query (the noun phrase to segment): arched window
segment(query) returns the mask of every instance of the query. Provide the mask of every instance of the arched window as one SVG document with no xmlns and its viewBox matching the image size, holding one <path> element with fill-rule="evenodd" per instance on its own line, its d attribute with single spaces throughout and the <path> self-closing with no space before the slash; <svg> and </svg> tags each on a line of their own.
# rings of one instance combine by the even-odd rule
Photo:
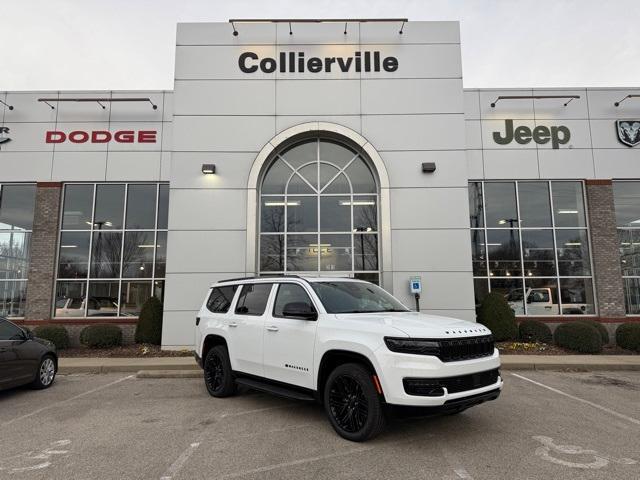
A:
<svg viewBox="0 0 640 480">
<path fill-rule="evenodd" d="M 277 152 L 262 179 L 260 195 L 260 226 L 259 273 L 295 273 L 317 275 L 351 276 L 379 282 L 378 215 L 379 194 L 377 182 L 367 162 L 360 153 L 347 145 L 331 139 L 316 138 L 297 143 Z"/>
</svg>

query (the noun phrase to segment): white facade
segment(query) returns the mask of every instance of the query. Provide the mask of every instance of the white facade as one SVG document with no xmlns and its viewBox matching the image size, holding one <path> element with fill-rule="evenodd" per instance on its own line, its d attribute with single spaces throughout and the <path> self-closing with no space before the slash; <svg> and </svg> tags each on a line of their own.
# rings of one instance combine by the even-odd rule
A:
<svg viewBox="0 0 640 480">
<path fill-rule="evenodd" d="M 342 23 L 294 24 L 292 36 L 287 23 L 240 24 L 235 37 L 230 23 L 178 24 L 174 92 L 0 92 L 0 99 L 14 107 L 13 111 L 2 105 L 2 125 L 8 127 L 12 141 L 0 146 L 0 182 L 60 181 L 65 182 L 165 181 L 170 183 L 169 222 L 163 345 L 171 349 L 193 343 L 193 321 L 209 285 L 216 280 L 258 273 L 258 198 L 261 178 L 274 150 L 296 134 L 331 132 L 356 147 L 361 147 L 372 164 L 379 186 L 379 245 L 381 284 L 409 306 L 415 305 L 408 286 L 409 277 L 420 275 L 423 282 L 421 311 L 470 320 L 476 319 L 470 240 L 468 180 L 529 179 L 597 179 L 640 178 L 640 148 L 630 148 L 617 139 L 615 120 L 640 118 L 640 101 L 629 99 L 616 108 L 613 103 L 640 90 L 622 89 L 522 90 L 463 90 L 458 22 L 408 22 L 400 36 L 396 23 L 349 23 L 346 35 Z M 49 130 L 117 131 L 122 129 L 157 131 L 156 143 L 46 144 L 45 132 Z M 513 120 L 515 127 L 564 126 L 570 130 L 570 139 L 556 148 L 549 142 L 496 144 L 492 132 L 504 132 L 506 120 Z M 259 59 L 247 58 L 244 67 L 259 66 L 261 58 L 288 59 L 289 52 L 322 59 L 322 72 L 280 70 L 279 64 L 273 73 L 241 71 L 239 60 L 245 52 L 254 52 Z M 354 62 L 344 73 L 336 60 L 327 73 L 325 57 L 349 59 L 366 51 L 397 59 L 396 70 L 356 71 Z M 104 110 L 95 103 L 59 103 L 54 110 L 36 99 L 46 97 L 83 97 L 149 97 L 158 110 L 147 103 L 107 103 Z M 499 96 L 578 95 L 565 107 L 562 99 L 502 100 L 490 107 Z M 216 164 L 216 175 L 202 175 L 202 164 Z M 435 173 L 422 173 L 423 162 L 435 162 Z"/>
</svg>

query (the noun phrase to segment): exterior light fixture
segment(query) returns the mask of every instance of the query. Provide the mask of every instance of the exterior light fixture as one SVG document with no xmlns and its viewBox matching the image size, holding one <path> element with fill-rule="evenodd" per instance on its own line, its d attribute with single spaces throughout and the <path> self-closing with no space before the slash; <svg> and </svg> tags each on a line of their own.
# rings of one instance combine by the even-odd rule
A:
<svg viewBox="0 0 640 480">
<path fill-rule="evenodd" d="M 202 173 L 206 175 L 215 174 L 216 172 L 216 168 L 215 164 L 202 164 Z"/>
<path fill-rule="evenodd" d="M 622 99 L 616 102 L 614 102 L 614 106 L 617 107 L 619 107 L 621 103 L 628 99 L 636 98 L 640 98 L 640 95 L 636 94 L 629 94 Z"/>
<path fill-rule="evenodd" d="M 436 168 L 436 166 L 435 162 L 423 162 L 422 165 L 422 172 L 425 173 L 431 173 L 435 172 Z"/>
<path fill-rule="evenodd" d="M 14 108 L 13 106 L 8 104 L 5 102 L 1 100 L 0 99 L 0 103 L 8 107 L 9 110 L 13 110 Z"/>
<path fill-rule="evenodd" d="M 522 100 L 545 99 L 563 99 L 568 100 L 562 105 L 565 107 L 572 101 L 575 99 L 580 99 L 580 95 L 542 95 L 522 96 L 516 95 L 518 96 L 498 96 L 496 100 L 489 105 L 493 108 L 495 108 L 497 103 L 502 100 Z"/>
</svg>

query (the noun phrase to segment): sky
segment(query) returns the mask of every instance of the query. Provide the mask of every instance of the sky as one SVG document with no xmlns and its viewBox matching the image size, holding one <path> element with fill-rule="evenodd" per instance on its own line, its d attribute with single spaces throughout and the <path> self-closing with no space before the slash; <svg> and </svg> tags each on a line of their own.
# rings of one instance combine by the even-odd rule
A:
<svg viewBox="0 0 640 480">
<path fill-rule="evenodd" d="M 0 90 L 100 90 L 173 89 L 176 22 L 226 21 L 230 18 L 353 18 L 407 17 L 411 20 L 459 20 L 461 24 L 461 43 L 464 87 L 469 88 L 552 87 L 640 87 L 640 0 L 278 0 L 0 0 Z"/>
</svg>

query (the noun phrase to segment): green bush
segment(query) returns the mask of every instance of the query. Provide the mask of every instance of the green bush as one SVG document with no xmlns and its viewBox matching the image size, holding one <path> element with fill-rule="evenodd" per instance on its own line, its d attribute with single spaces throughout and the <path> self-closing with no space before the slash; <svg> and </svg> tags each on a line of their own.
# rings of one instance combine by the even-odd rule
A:
<svg viewBox="0 0 640 480">
<path fill-rule="evenodd" d="M 626 323 L 619 326 L 616 331 L 616 342 L 619 347 L 640 352 L 640 323 Z"/>
<path fill-rule="evenodd" d="M 92 325 L 82 329 L 80 336 L 80 342 L 85 345 L 91 348 L 108 348 L 122 345 L 122 331 L 119 326 L 109 325 Z"/>
<path fill-rule="evenodd" d="M 597 328 L 584 322 L 576 321 L 574 322 L 562 324 L 557 327 L 554 333 L 554 337 L 555 343 L 559 346 L 582 353 L 601 353 L 603 344 L 601 335 Z"/>
<path fill-rule="evenodd" d="M 515 320 L 515 315 L 509 306 L 504 296 L 496 292 L 490 292 L 483 300 L 479 310 L 478 321 L 489 329 L 492 333 L 495 340 L 498 341 L 512 340 L 516 339 L 518 332 L 518 327 Z"/>
<path fill-rule="evenodd" d="M 535 320 L 523 320 L 519 325 L 519 340 L 525 342 L 530 342 L 551 343 L 552 339 L 552 334 L 550 328 L 545 323 Z"/>
<path fill-rule="evenodd" d="M 605 345 L 609 343 L 609 334 L 607 329 L 604 324 L 595 320 L 589 319 L 585 319 L 583 320 L 577 320 L 577 322 L 582 323 L 593 326 L 597 329 L 601 336 L 602 344 Z"/>
<path fill-rule="evenodd" d="M 154 296 L 149 298 L 143 305 L 139 316 L 139 320 L 136 327 L 135 336 L 136 343 L 148 343 L 156 345 L 160 345 L 161 341 L 163 314 L 163 306 L 159 299 Z"/>
<path fill-rule="evenodd" d="M 67 330 L 63 326 L 47 325 L 45 326 L 38 326 L 33 331 L 34 336 L 51 341 L 59 350 L 65 349 L 69 347 L 70 341 Z"/>
</svg>

